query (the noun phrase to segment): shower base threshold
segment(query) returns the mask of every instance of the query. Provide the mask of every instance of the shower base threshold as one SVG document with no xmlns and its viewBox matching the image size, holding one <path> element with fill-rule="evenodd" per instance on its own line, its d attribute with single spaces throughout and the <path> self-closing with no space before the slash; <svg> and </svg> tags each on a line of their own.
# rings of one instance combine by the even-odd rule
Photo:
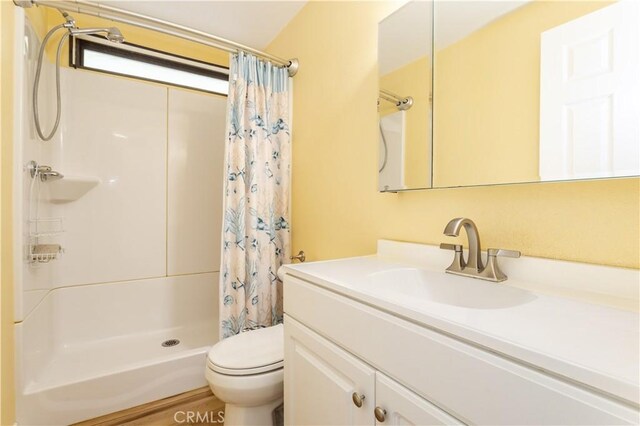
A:
<svg viewBox="0 0 640 426">
<path fill-rule="evenodd" d="M 42 374 L 26 386 L 20 402 L 27 410 L 21 410 L 25 415 L 19 420 L 24 424 L 67 424 L 97 417 L 202 387 L 207 385 L 204 375 L 207 354 L 213 342 L 213 324 L 193 327 L 172 328 L 143 334 L 113 337 L 80 345 L 71 345 L 54 353 Z M 178 339 L 178 344 L 163 346 L 163 342 Z"/>
</svg>

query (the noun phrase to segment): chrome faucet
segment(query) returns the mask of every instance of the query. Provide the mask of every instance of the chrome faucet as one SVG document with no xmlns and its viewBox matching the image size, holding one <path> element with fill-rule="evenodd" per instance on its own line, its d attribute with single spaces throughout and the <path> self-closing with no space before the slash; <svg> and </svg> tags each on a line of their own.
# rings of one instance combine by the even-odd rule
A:
<svg viewBox="0 0 640 426">
<path fill-rule="evenodd" d="M 492 281 L 499 282 L 506 280 L 507 276 L 500 270 L 497 261 L 498 256 L 512 257 L 517 258 L 522 254 L 518 251 L 499 249 L 487 249 L 487 265 L 483 265 L 479 234 L 476 226 L 474 222 L 467 218 L 453 218 L 446 226 L 443 233 L 448 236 L 455 237 L 459 236 L 461 228 L 464 227 L 467 233 L 469 250 L 467 259 L 465 262 L 462 246 L 443 243 L 439 248 L 453 250 L 455 253 L 454 260 L 445 272 L 449 273 Z"/>
</svg>

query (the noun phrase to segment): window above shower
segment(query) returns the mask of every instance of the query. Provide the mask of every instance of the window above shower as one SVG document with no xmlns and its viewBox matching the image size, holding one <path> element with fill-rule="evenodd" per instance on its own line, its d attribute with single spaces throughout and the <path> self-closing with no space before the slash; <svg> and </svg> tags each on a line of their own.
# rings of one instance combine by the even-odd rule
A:
<svg viewBox="0 0 640 426">
<path fill-rule="evenodd" d="M 114 44 L 100 37 L 90 36 L 74 36 L 71 45 L 70 66 L 134 78 L 223 95 L 228 95 L 228 68 L 218 65 L 204 62 L 128 43 Z"/>
</svg>

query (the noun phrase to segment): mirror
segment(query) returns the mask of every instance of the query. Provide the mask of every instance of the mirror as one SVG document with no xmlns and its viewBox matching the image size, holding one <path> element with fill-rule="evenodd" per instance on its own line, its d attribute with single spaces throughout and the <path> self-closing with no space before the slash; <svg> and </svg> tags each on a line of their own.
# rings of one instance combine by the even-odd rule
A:
<svg viewBox="0 0 640 426">
<path fill-rule="evenodd" d="M 427 188 L 431 186 L 431 120 L 432 66 L 433 3 L 429 1 L 415 1 L 407 4 L 385 19 L 379 25 L 378 39 L 379 53 L 379 88 L 378 109 L 379 113 L 378 134 L 379 142 L 378 187 L 379 191 L 394 191 L 419 188 Z"/>
<path fill-rule="evenodd" d="M 407 112 L 400 129 L 404 129 L 404 181 L 391 181 L 402 189 L 432 188 L 636 176 L 640 174 L 640 2 L 633 0 L 603 1 L 558 0 L 550 1 L 497 1 L 472 0 L 468 1 L 436 1 L 433 7 L 434 48 L 432 72 L 426 71 L 423 76 L 428 80 L 433 75 L 433 110 L 422 114 L 423 126 L 433 124 L 433 143 L 427 140 L 424 145 L 433 156 L 421 171 L 432 177 L 426 186 L 405 177 L 417 175 L 407 159 L 409 138 Z M 418 2 L 410 2 L 379 24 L 380 88 L 385 89 L 385 76 L 383 62 L 392 62 L 389 51 L 393 42 L 397 51 L 410 50 L 399 40 L 390 38 L 384 27 Z M 431 27 L 431 21 L 416 22 L 410 20 L 393 24 L 411 28 L 418 25 Z M 381 128 L 385 127 L 385 110 L 381 108 Z M 422 45 L 406 35 L 402 40 L 418 44 L 416 50 Z M 404 96 L 412 94 L 404 89 L 397 94 Z"/>
</svg>

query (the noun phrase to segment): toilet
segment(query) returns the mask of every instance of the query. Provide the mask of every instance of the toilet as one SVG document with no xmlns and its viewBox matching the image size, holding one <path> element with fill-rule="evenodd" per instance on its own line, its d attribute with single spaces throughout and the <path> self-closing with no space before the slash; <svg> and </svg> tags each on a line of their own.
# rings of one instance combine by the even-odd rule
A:
<svg viewBox="0 0 640 426">
<path fill-rule="evenodd" d="M 224 422 L 226 426 L 256 425 L 273 425 L 273 410 L 283 403 L 283 380 L 284 346 L 283 325 L 279 324 L 271 327 L 247 331 L 220 341 L 212 347 L 208 354 L 206 372 L 206 378 L 214 395 L 225 403 L 225 418 Z"/>
</svg>

